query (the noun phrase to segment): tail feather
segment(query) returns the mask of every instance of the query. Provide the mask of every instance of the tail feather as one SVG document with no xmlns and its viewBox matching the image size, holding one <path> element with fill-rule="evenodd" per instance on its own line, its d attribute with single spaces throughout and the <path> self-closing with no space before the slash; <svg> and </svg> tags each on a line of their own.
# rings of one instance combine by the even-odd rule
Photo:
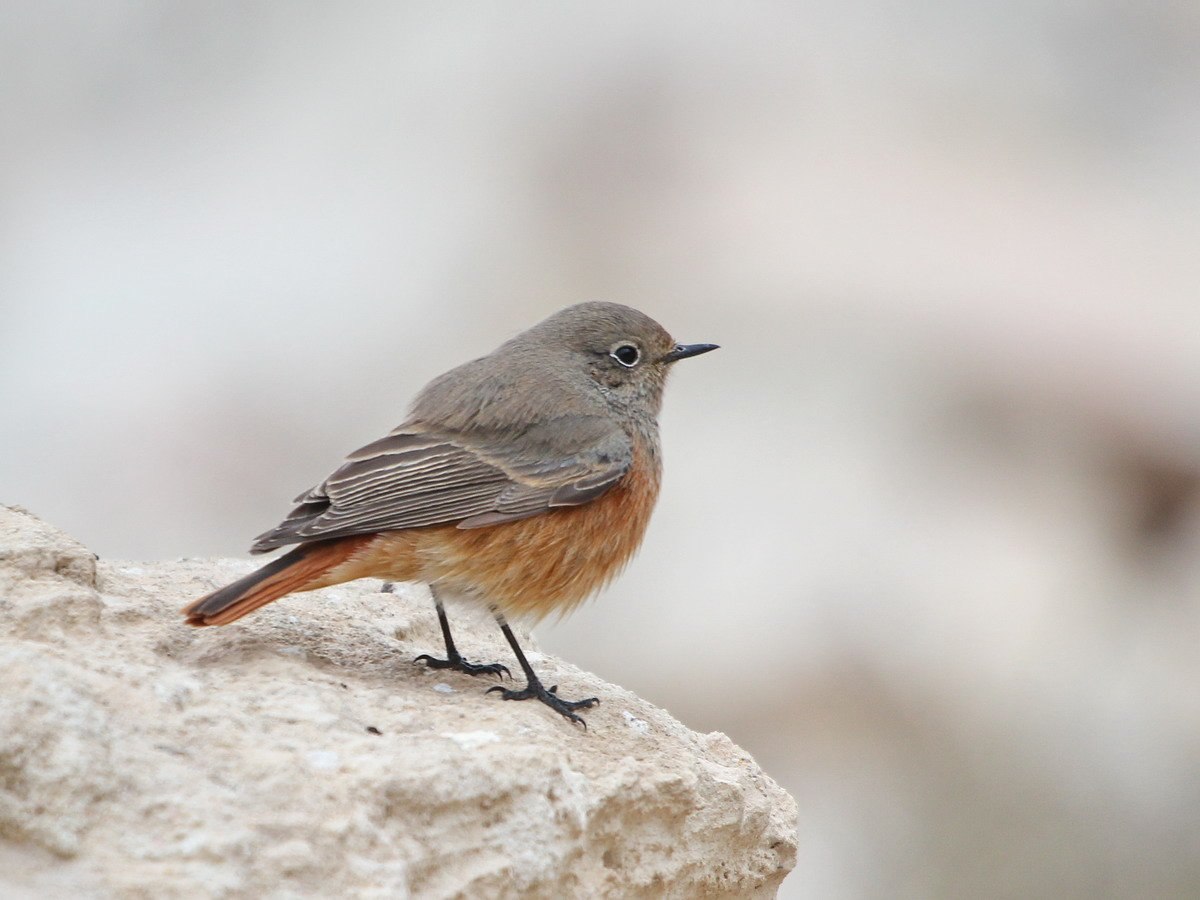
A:
<svg viewBox="0 0 1200 900">
<path fill-rule="evenodd" d="M 193 602 L 183 609 L 187 624 L 195 626 L 223 625 L 232 622 L 265 605 L 290 593 L 314 589 L 336 583 L 325 578 L 330 571 L 349 559 L 362 542 L 361 537 L 310 543 L 299 546 L 252 573 Z"/>
</svg>

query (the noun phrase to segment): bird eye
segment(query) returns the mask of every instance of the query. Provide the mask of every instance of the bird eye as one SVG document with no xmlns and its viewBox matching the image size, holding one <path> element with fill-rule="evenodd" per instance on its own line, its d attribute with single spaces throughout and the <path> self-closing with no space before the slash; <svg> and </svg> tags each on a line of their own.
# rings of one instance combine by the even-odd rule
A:
<svg viewBox="0 0 1200 900">
<path fill-rule="evenodd" d="M 633 367 L 640 361 L 640 351 L 635 345 L 624 343 L 618 345 L 610 352 L 610 356 L 623 366 L 628 367 Z"/>
</svg>

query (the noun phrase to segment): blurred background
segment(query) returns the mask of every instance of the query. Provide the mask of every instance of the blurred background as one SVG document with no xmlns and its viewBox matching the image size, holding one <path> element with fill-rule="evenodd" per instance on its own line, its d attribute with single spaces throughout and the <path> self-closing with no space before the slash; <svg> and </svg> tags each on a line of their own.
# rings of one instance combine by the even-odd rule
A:
<svg viewBox="0 0 1200 900">
<path fill-rule="evenodd" d="M 668 474 L 643 553 L 610 591 L 565 622 L 539 628 L 543 646 L 666 707 L 695 730 L 724 730 L 798 798 L 801 853 L 784 898 L 1200 896 L 1200 6 L 1188 2 L 816 3 L 413 4 L 6 4 L 0 15 L 0 500 L 25 506 L 110 558 L 238 555 L 348 452 L 397 424 L 418 387 L 570 302 L 606 298 L 645 309 L 681 340 L 719 342 L 724 348 L 675 371 L 663 419 Z"/>
</svg>

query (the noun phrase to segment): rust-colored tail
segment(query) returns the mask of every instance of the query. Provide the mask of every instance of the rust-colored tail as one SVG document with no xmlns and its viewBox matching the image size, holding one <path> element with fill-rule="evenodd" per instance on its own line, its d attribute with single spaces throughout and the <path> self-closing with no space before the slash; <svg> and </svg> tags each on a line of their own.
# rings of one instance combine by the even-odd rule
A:
<svg viewBox="0 0 1200 900">
<path fill-rule="evenodd" d="M 294 592 L 319 588 L 348 579 L 326 580 L 326 576 L 335 568 L 349 559 L 363 542 L 363 538 L 356 537 L 317 542 L 301 545 L 252 573 L 191 603 L 182 610 L 188 624 L 195 626 L 223 625 L 234 621 L 268 603 Z"/>
</svg>

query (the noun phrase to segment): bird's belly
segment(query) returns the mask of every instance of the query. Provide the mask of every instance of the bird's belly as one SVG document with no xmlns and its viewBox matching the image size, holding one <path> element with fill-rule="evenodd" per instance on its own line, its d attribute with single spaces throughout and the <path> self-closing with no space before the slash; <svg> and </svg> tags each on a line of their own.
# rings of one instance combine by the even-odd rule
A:
<svg viewBox="0 0 1200 900">
<path fill-rule="evenodd" d="M 635 467 L 620 483 L 600 498 L 578 507 L 561 507 L 533 517 L 484 528 L 470 529 L 442 526 L 381 534 L 373 546 L 373 554 L 396 559 L 393 577 L 406 580 L 420 580 L 480 599 L 508 615 L 525 615 L 540 618 L 555 610 L 563 615 L 618 574 L 640 545 L 658 494 L 659 474 L 649 467 Z"/>
</svg>

